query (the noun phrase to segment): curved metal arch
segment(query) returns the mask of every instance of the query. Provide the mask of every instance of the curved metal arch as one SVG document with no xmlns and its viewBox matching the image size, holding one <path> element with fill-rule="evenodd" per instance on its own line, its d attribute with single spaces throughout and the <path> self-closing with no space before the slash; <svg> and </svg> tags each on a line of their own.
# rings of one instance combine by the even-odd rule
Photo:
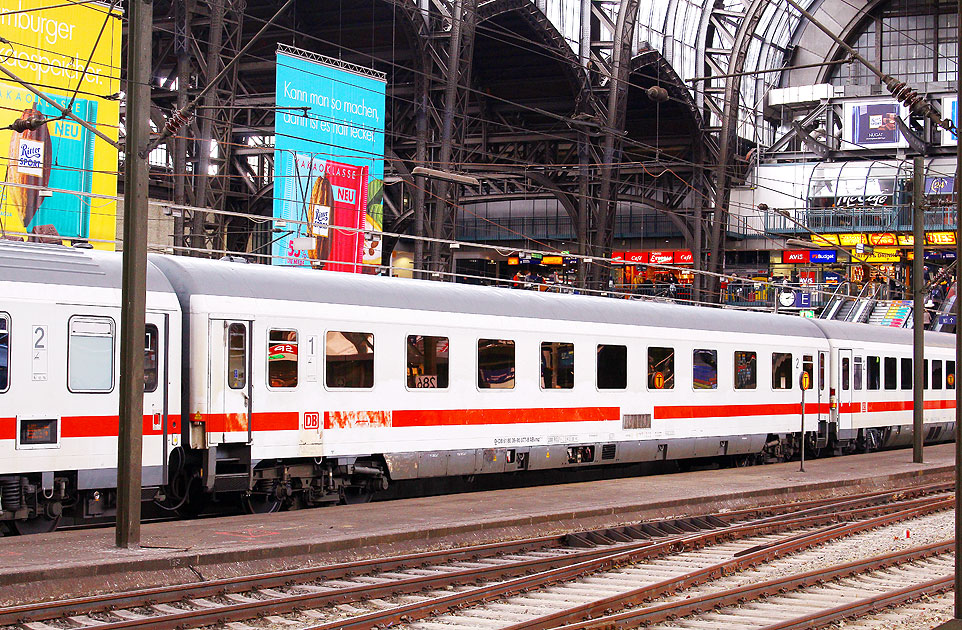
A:
<svg viewBox="0 0 962 630">
<path fill-rule="evenodd" d="M 565 39 L 546 15 L 530 0 L 487 0 L 479 3 L 477 19 L 479 24 L 506 13 L 516 13 L 527 23 L 544 44 L 561 57 L 570 73 L 569 80 L 572 86 L 573 93 L 577 93 L 588 81 L 587 70 L 583 67 L 579 58 L 570 47 Z"/>
<path fill-rule="evenodd" d="M 666 78 L 664 86 L 668 90 L 670 98 L 680 102 L 691 112 L 696 125 L 700 128 L 703 123 L 702 115 L 696 102 L 685 84 L 669 61 L 658 50 L 641 51 L 633 57 L 629 66 L 629 73 L 633 73 L 652 63 L 650 59 L 650 55 L 656 55 L 655 63 L 658 67 L 659 76 Z"/>
<path fill-rule="evenodd" d="M 857 37 L 861 34 L 863 25 L 872 20 L 877 9 L 882 5 L 888 4 L 892 0 L 869 0 L 845 26 L 839 36 L 842 40 L 851 43 L 850 38 Z M 831 47 L 824 57 L 824 61 L 836 60 L 840 62 L 845 55 L 845 51 L 836 42 L 832 42 Z M 831 64 L 820 69 L 818 75 L 818 83 L 828 82 L 829 75 L 838 68 L 838 64 Z M 803 33 L 805 28 L 798 29 L 800 37 Z M 805 23 L 806 28 L 811 25 Z"/>
</svg>

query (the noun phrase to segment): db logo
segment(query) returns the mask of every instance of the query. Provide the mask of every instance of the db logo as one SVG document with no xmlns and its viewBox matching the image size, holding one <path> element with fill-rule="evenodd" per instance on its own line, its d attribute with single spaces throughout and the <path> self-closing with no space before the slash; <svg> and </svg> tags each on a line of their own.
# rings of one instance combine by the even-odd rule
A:
<svg viewBox="0 0 962 630">
<path fill-rule="evenodd" d="M 319 413 L 315 412 L 304 412 L 304 429 L 308 430 L 312 429 L 317 430 L 319 429 Z"/>
</svg>

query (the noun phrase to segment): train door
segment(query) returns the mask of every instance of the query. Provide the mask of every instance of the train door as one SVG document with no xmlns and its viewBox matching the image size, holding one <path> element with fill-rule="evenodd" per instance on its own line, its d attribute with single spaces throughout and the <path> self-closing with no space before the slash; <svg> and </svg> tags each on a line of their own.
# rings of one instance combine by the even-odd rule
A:
<svg viewBox="0 0 962 630">
<path fill-rule="evenodd" d="M 209 320 L 209 341 L 208 438 L 211 444 L 224 443 L 252 443 L 252 396 L 253 392 L 251 348 L 252 344 L 252 322 L 248 320 L 213 319 Z"/>
<path fill-rule="evenodd" d="M 838 430 L 852 429 L 853 372 L 854 368 L 852 349 L 840 349 L 838 353 L 837 376 L 837 408 Z"/>
<path fill-rule="evenodd" d="M 145 466 L 144 485 L 161 485 L 166 483 L 169 442 L 169 370 L 168 365 L 169 343 L 169 322 L 167 313 L 148 311 L 146 315 L 144 355 L 144 415 L 150 419 L 149 425 L 145 426 L 144 462 Z M 161 436 L 159 442 L 155 436 Z"/>
</svg>

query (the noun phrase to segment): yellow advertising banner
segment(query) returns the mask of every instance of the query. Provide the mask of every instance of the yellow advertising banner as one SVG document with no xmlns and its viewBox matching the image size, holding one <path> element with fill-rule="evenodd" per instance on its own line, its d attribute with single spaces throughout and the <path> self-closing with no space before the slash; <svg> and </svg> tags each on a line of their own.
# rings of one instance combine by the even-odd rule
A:
<svg viewBox="0 0 962 630">
<path fill-rule="evenodd" d="M 117 195 L 118 150 L 90 130 L 94 129 L 115 142 L 118 137 L 122 14 L 98 3 L 64 5 L 63 0 L 0 0 L 0 64 L 17 78 L 0 75 L 0 127 L 22 120 L 30 127 L 21 132 L 0 129 L 0 187 L 0 229 L 7 236 L 35 233 L 87 240 L 99 249 L 114 249 L 117 207 L 116 200 L 97 197 Z M 44 95 L 49 101 L 31 92 L 28 86 Z M 71 115 L 63 116 L 65 107 Z"/>
</svg>

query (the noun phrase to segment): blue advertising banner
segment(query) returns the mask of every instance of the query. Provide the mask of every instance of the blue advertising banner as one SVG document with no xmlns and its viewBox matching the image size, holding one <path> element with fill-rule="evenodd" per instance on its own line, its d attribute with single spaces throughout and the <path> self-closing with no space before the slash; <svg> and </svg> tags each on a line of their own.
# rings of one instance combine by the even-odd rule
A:
<svg viewBox="0 0 962 630">
<path fill-rule="evenodd" d="M 831 264 L 837 263 L 837 252 L 834 250 L 825 250 L 821 251 L 812 251 L 810 254 L 810 263 Z"/>
<path fill-rule="evenodd" d="M 374 273 L 381 261 L 380 233 L 382 221 L 385 91 L 386 85 L 383 73 L 280 44 L 277 51 L 275 137 L 274 227 L 287 233 L 273 243 L 273 264 L 316 267 L 329 270 Z"/>
</svg>

